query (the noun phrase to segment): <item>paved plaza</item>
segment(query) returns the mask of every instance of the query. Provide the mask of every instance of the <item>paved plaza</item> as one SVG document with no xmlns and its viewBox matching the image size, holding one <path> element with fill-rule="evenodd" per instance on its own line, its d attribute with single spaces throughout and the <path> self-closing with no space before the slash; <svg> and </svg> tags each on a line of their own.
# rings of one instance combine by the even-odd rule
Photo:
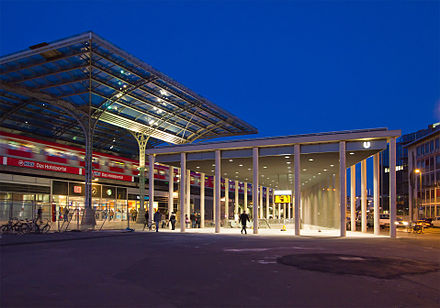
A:
<svg viewBox="0 0 440 308">
<path fill-rule="evenodd" d="M 1 307 L 70 307 L 255 307 L 285 307 L 290 306 L 305 307 L 383 307 L 388 306 L 411 307 L 437 307 L 440 303 L 440 242 L 436 234 L 410 235 L 398 232 L 398 239 L 370 236 L 341 238 L 328 235 L 324 237 L 309 236 L 293 237 L 278 234 L 242 235 L 230 232 L 219 235 L 197 231 L 183 234 L 179 232 L 130 232 L 114 231 L 92 232 L 72 232 L 22 236 L 4 235 L 1 240 Z"/>
</svg>

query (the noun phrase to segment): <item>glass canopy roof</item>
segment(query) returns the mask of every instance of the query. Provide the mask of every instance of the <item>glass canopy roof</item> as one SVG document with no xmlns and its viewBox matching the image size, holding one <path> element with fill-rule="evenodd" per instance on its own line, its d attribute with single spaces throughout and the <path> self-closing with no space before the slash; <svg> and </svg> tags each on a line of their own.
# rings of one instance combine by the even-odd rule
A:
<svg viewBox="0 0 440 308">
<path fill-rule="evenodd" d="M 107 149 L 129 155 L 137 154 L 137 144 L 130 132 L 143 133 L 150 136 L 148 147 L 154 147 L 163 144 L 176 144 L 191 143 L 210 138 L 258 133 L 254 127 L 234 116 L 183 86 L 162 73 L 91 32 L 87 32 L 73 37 L 50 43 L 42 43 L 31 47 L 27 50 L 6 56 L 0 57 L 0 127 L 42 138 L 65 141 L 80 144 L 84 143 L 84 135 L 76 120 L 58 106 L 45 98 L 49 97 L 59 102 L 66 102 L 78 109 L 90 113 L 94 119 L 98 119 L 94 134 L 94 148 L 102 150 Z"/>
</svg>

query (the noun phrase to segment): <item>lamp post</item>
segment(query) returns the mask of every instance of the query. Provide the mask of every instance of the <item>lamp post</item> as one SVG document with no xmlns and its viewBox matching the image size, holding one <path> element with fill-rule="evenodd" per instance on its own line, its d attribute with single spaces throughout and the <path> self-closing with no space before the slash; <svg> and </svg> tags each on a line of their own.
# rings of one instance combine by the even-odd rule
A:
<svg viewBox="0 0 440 308">
<path fill-rule="evenodd" d="M 419 208 L 422 202 L 422 173 L 421 169 L 416 169 L 415 168 L 414 173 L 419 175 L 420 181 L 420 186 L 419 184 L 420 190 L 420 200 L 421 201 L 417 202 L 417 208 L 416 217 L 417 217 L 416 221 L 419 217 Z M 418 190 L 416 190 L 416 199 L 418 199 Z M 417 189 L 417 186 L 416 187 Z"/>
</svg>

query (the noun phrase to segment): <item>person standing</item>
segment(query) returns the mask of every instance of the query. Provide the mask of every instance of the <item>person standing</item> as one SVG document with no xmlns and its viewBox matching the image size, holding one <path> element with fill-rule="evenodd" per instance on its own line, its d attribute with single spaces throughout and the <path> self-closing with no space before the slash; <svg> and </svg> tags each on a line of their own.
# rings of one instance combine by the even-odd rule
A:
<svg viewBox="0 0 440 308">
<path fill-rule="evenodd" d="M 176 221 L 176 217 L 174 213 L 175 212 L 172 212 L 170 217 L 171 227 L 172 225 L 172 230 L 175 230 Z"/>
<path fill-rule="evenodd" d="M 243 230 L 245 234 L 247 234 L 246 227 L 246 225 L 249 220 L 250 223 L 250 220 L 248 214 L 244 211 L 239 217 L 239 219 L 242 225 L 241 234 L 243 234 Z"/>
<path fill-rule="evenodd" d="M 158 232 L 161 219 L 161 213 L 159 211 L 158 209 L 154 215 L 154 220 L 156 227 L 156 232 Z"/>
<path fill-rule="evenodd" d="M 151 228 L 149 222 L 149 212 L 148 209 L 145 213 L 145 223 L 143 227 L 143 232 L 145 228 L 148 224 L 148 229 L 151 230 Z"/>
</svg>

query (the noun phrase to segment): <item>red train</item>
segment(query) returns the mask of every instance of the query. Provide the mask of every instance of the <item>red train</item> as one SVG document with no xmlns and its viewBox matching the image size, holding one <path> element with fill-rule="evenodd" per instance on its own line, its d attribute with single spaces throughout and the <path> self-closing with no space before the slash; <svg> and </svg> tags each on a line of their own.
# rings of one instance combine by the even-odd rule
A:
<svg viewBox="0 0 440 308">
<path fill-rule="evenodd" d="M 52 142 L 39 140 L 32 138 L 1 131 L 0 132 L 0 164 L 4 165 L 66 173 L 77 174 L 81 175 L 84 174 L 84 161 L 85 151 L 79 148 Z M 133 182 L 138 175 L 138 162 L 134 160 L 113 155 L 97 152 L 93 152 L 93 172 L 95 178 L 103 178 Z M 168 181 L 169 170 L 169 166 L 159 164 L 155 164 L 155 168 L 154 172 L 156 180 Z M 191 171 L 191 185 L 200 186 L 200 174 Z M 209 188 L 213 188 L 213 176 L 206 176 L 205 183 L 205 187 Z M 229 187 L 230 192 L 235 191 L 235 182 L 230 180 Z M 239 183 L 239 191 L 243 193 L 243 183 Z M 174 176 L 174 182 L 178 182 L 178 177 Z M 248 186 L 248 193 L 252 192 L 250 186 Z M 148 161 L 145 168 L 148 170 Z M 224 183 L 222 183 L 222 188 L 224 191 Z M 177 168 L 174 169 L 176 174 Z"/>
</svg>

